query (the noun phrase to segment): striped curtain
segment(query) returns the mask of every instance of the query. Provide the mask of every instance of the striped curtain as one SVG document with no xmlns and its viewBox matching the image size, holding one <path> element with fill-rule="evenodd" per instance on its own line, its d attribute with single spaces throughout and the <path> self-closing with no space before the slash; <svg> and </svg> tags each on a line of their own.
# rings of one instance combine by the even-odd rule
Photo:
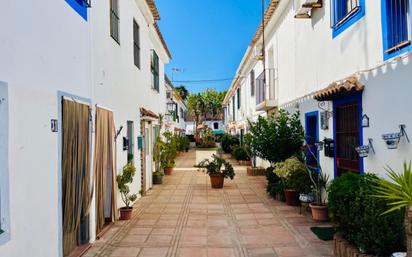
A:
<svg viewBox="0 0 412 257">
<path fill-rule="evenodd" d="M 96 179 L 96 192 L 95 196 L 96 202 L 96 229 L 97 235 L 102 229 L 106 222 L 106 218 L 109 218 L 112 223 L 115 220 L 117 215 L 116 196 L 117 191 L 116 178 L 116 159 L 115 128 L 113 114 L 112 112 L 98 107 L 96 110 L 95 137 L 94 164 L 94 175 Z M 107 200 L 109 200 L 111 206 L 107 206 L 108 202 Z M 110 211 L 107 213 L 108 208 Z"/>
<path fill-rule="evenodd" d="M 91 196 L 90 157 L 90 144 L 89 135 L 90 131 L 89 118 L 89 106 L 87 105 L 68 100 L 63 100 L 62 137 L 63 135 L 62 146 L 62 197 L 63 219 L 63 250 L 64 256 L 68 256 L 78 245 L 88 242 L 89 229 L 88 214 L 91 200 Z"/>
</svg>

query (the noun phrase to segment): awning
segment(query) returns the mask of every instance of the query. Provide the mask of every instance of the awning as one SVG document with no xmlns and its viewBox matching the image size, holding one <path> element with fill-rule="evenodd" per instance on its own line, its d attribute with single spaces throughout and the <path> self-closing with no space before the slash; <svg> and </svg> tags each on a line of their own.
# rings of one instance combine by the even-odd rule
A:
<svg viewBox="0 0 412 257">
<path fill-rule="evenodd" d="M 340 82 L 334 82 L 324 89 L 319 91 L 314 95 L 314 99 L 318 101 L 330 101 L 348 96 L 355 94 L 355 93 L 363 91 L 363 90 L 365 86 L 361 83 L 359 81 L 357 77 L 356 76 L 352 76 Z"/>
<path fill-rule="evenodd" d="M 140 108 L 141 116 L 144 117 L 150 117 L 156 119 L 160 118 L 159 117 L 157 114 L 149 110 L 144 108 Z"/>
<path fill-rule="evenodd" d="M 224 131 L 222 130 L 213 130 L 213 134 L 218 135 L 223 135 L 224 133 Z"/>
</svg>

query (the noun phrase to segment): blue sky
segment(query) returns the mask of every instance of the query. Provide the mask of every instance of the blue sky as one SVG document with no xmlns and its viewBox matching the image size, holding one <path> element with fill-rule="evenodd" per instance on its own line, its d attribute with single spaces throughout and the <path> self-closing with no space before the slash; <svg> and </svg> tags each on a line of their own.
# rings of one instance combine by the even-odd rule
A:
<svg viewBox="0 0 412 257">
<path fill-rule="evenodd" d="M 228 78 L 232 78 L 261 20 L 261 0 L 155 0 L 161 16 L 159 24 L 164 37 L 172 54 L 173 59 L 166 67 L 166 72 L 170 79 L 177 81 L 207 80 Z M 208 88 L 214 88 L 218 90 L 225 90 L 230 86 L 231 80 L 218 82 L 186 83 L 175 82 L 175 85 L 184 84 L 190 92 L 198 92 Z M 172 68 L 179 68 L 183 72 L 176 72 L 172 75 Z"/>
</svg>

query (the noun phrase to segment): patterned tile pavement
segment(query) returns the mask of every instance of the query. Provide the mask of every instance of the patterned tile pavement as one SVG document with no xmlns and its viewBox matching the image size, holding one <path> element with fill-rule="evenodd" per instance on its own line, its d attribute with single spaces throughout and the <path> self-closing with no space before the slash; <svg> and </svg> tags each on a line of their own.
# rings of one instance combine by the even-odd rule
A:
<svg viewBox="0 0 412 257">
<path fill-rule="evenodd" d="M 84 257 L 93 257 L 202 257 L 299 257 L 303 256 L 318 257 L 331 257 L 333 243 L 321 241 L 310 231 L 310 227 L 318 225 L 323 226 L 328 224 L 315 224 L 308 215 L 299 215 L 299 208 L 290 207 L 269 198 L 265 191 L 265 177 L 248 177 L 244 168 L 236 167 L 237 173 L 236 178 L 232 181 L 226 180 L 224 190 L 211 189 L 209 179 L 204 173 L 188 168 L 194 165 L 195 153 L 191 151 L 182 155 L 177 162 L 178 166 L 172 175 L 165 177 L 163 185 L 156 186 L 144 197 L 138 201 L 134 207 L 134 218 L 128 222 L 118 221 L 101 239 L 96 241 Z"/>
</svg>

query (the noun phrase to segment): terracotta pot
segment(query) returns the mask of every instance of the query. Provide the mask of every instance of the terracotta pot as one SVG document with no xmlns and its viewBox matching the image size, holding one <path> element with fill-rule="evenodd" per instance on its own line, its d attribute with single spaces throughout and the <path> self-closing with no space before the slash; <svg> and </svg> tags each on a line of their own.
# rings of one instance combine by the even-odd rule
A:
<svg viewBox="0 0 412 257">
<path fill-rule="evenodd" d="M 132 217 L 132 212 L 133 208 L 131 207 L 124 207 L 120 208 L 120 218 L 118 219 L 123 220 L 130 220 Z"/>
<path fill-rule="evenodd" d="M 210 179 L 212 188 L 216 188 L 218 189 L 223 188 L 224 184 L 224 176 L 222 175 L 210 175 Z"/>
<path fill-rule="evenodd" d="M 165 175 L 171 175 L 173 171 L 173 167 L 165 167 L 164 170 Z"/>
<path fill-rule="evenodd" d="M 329 221 L 328 208 L 326 205 L 317 205 L 312 203 L 309 205 L 311 209 L 312 215 L 313 220 L 318 221 Z"/>
<path fill-rule="evenodd" d="M 299 196 L 298 192 L 295 190 L 284 190 L 285 197 L 287 205 L 292 206 L 298 206 L 300 205 Z"/>
<path fill-rule="evenodd" d="M 247 170 L 247 175 L 250 176 L 265 176 L 266 174 L 266 169 L 264 168 L 254 167 L 256 168 L 250 167 L 248 167 Z"/>
</svg>

